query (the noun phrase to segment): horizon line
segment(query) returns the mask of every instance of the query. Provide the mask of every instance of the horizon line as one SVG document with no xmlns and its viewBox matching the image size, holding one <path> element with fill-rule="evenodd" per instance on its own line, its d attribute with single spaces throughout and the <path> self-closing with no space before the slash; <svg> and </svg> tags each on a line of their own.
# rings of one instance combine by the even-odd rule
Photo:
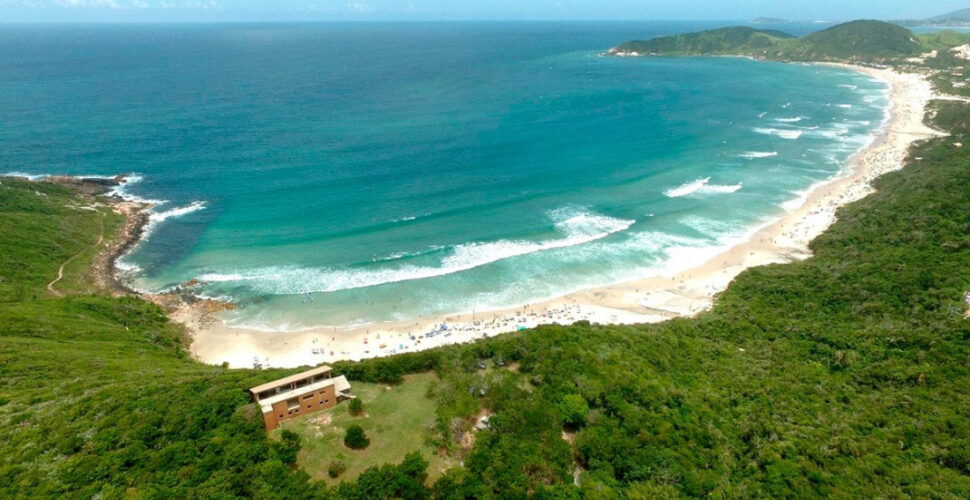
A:
<svg viewBox="0 0 970 500">
<path fill-rule="evenodd" d="M 857 19 L 843 20 L 782 20 L 778 22 L 770 22 L 754 23 L 755 19 L 686 19 L 664 18 L 643 18 L 641 19 L 370 19 L 298 20 L 290 19 L 268 20 L 69 20 L 10 20 L 0 21 L 0 25 L 51 24 L 73 25 L 90 24 L 361 24 L 422 23 L 627 23 L 650 22 L 727 22 L 749 24 L 828 24 L 853 21 Z"/>
</svg>

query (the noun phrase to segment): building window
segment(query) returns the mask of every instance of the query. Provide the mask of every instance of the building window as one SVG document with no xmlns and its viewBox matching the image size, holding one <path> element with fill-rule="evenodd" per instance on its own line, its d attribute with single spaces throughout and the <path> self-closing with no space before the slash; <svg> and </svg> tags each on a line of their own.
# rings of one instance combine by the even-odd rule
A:
<svg viewBox="0 0 970 500">
<path fill-rule="evenodd" d="M 292 398 L 288 400 L 287 401 L 287 405 L 289 410 L 291 411 L 295 410 L 299 410 L 299 399 L 297 398 Z"/>
</svg>

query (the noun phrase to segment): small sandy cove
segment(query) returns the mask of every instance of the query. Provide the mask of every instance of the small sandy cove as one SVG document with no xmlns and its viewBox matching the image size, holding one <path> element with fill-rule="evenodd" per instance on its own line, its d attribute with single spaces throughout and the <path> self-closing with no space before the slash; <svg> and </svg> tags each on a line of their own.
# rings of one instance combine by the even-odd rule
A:
<svg viewBox="0 0 970 500">
<path fill-rule="evenodd" d="M 891 117 L 883 134 L 852 158 L 841 176 L 814 188 L 801 203 L 778 220 L 751 233 L 749 237 L 712 258 L 700 257 L 695 266 L 666 275 L 581 291 L 554 299 L 505 310 L 448 316 L 396 323 L 384 323 L 355 328 L 320 328 L 302 331 L 270 332 L 229 327 L 208 312 L 187 308 L 174 313 L 174 319 L 188 326 L 193 335 L 192 353 L 201 361 L 212 364 L 228 363 L 232 367 L 292 367 L 344 360 L 355 360 L 433 348 L 438 346 L 469 341 L 544 324 L 569 324 L 582 320 L 603 324 L 628 324 L 658 322 L 675 317 L 690 316 L 710 308 L 713 296 L 724 289 L 741 271 L 754 266 L 798 260 L 809 257 L 808 243 L 832 224 L 838 207 L 860 199 L 872 192 L 871 182 L 882 174 L 901 168 L 911 142 L 941 134 L 923 124 L 925 105 L 935 96 L 924 76 L 858 66 L 838 65 L 885 81 L 890 85 Z"/>
</svg>

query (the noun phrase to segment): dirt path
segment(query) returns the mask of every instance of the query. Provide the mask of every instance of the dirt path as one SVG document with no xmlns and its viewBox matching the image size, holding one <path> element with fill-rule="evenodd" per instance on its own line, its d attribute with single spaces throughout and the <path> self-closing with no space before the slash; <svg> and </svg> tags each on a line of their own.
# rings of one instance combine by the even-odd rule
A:
<svg viewBox="0 0 970 500">
<path fill-rule="evenodd" d="M 47 290 L 52 294 L 60 298 L 63 294 L 52 287 L 63 278 L 63 274 L 65 266 L 89 248 L 85 248 L 70 257 L 61 264 L 58 270 L 57 278 L 47 284 Z M 102 217 L 99 221 L 100 225 L 100 233 L 97 242 L 93 244 L 91 248 L 99 247 L 103 242 L 104 232 L 104 220 L 105 214 L 102 212 Z"/>
</svg>

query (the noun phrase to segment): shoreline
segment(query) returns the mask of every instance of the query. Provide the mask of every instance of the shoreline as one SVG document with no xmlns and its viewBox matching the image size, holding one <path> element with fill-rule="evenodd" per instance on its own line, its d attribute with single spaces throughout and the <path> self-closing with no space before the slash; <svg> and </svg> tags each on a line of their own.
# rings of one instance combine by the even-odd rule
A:
<svg viewBox="0 0 970 500">
<path fill-rule="evenodd" d="M 818 63 L 859 72 L 889 84 L 889 119 L 880 134 L 868 146 L 853 154 L 841 173 L 828 181 L 814 185 L 798 206 L 774 221 L 756 229 L 715 256 L 685 270 L 623 283 L 592 288 L 529 304 L 487 312 L 468 313 L 342 328 L 323 327 L 292 331 L 265 331 L 227 326 L 212 311 L 191 307 L 180 307 L 171 317 L 192 331 L 191 353 L 200 361 L 211 364 L 227 363 L 231 367 L 291 367 L 379 357 L 461 343 L 545 324 L 570 324 L 581 320 L 603 324 L 655 323 L 678 317 L 689 317 L 711 308 L 716 294 L 724 290 L 736 276 L 749 267 L 802 260 L 811 256 L 808 244 L 834 222 L 837 208 L 873 193 L 872 182 L 881 175 L 900 168 L 912 142 L 942 134 L 923 124 L 926 104 L 936 95 L 923 75 L 838 63 Z"/>
<path fill-rule="evenodd" d="M 185 326 L 191 337 L 190 353 L 202 362 L 215 365 L 226 363 L 231 367 L 293 367 L 385 356 L 465 342 L 547 324 L 569 324 L 584 320 L 592 323 L 625 325 L 666 321 L 671 318 L 692 316 L 711 308 L 716 294 L 724 290 L 737 275 L 751 267 L 802 260 L 811 256 L 808 244 L 834 222 L 837 208 L 873 193 L 872 180 L 886 173 L 900 168 L 912 142 L 942 134 L 923 124 L 926 104 L 937 96 L 923 75 L 840 63 L 815 63 L 851 70 L 885 81 L 889 86 L 889 119 L 880 134 L 870 144 L 852 155 L 843 170 L 830 180 L 813 185 L 798 206 L 773 221 L 752 230 L 714 255 L 688 268 L 656 276 L 582 290 L 528 304 L 484 312 L 455 314 L 353 327 L 318 327 L 295 331 L 267 331 L 226 326 L 217 315 L 234 305 L 193 296 L 191 281 L 165 294 L 140 293 L 125 285 L 115 262 L 139 242 L 148 226 L 151 206 L 114 196 L 107 190 L 93 194 L 106 195 L 116 211 L 127 217 L 118 239 L 94 261 L 100 284 L 113 294 L 136 294 L 167 309 L 172 320 Z M 46 181 L 83 184 L 85 177 L 48 176 Z M 99 184 L 123 185 L 124 175 Z"/>
<path fill-rule="evenodd" d="M 104 291 L 113 295 L 143 295 L 128 286 L 120 276 L 117 261 L 137 245 L 144 235 L 150 220 L 150 210 L 155 206 L 151 203 L 128 200 L 116 193 L 117 189 L 128 182 L 128 175 L 120 174 L 113 177 L 95 176 L 48 175 L 40 176 L 22 176 L 28 180 L 53 184 L 69 188 L 82 195 L 98 200 L 96 204 L 104 202 L 114 211 L 124 217 L 124 223 L 114 239 L 94 258 L 92 265 L 95 284 Z"/>
</svg>

